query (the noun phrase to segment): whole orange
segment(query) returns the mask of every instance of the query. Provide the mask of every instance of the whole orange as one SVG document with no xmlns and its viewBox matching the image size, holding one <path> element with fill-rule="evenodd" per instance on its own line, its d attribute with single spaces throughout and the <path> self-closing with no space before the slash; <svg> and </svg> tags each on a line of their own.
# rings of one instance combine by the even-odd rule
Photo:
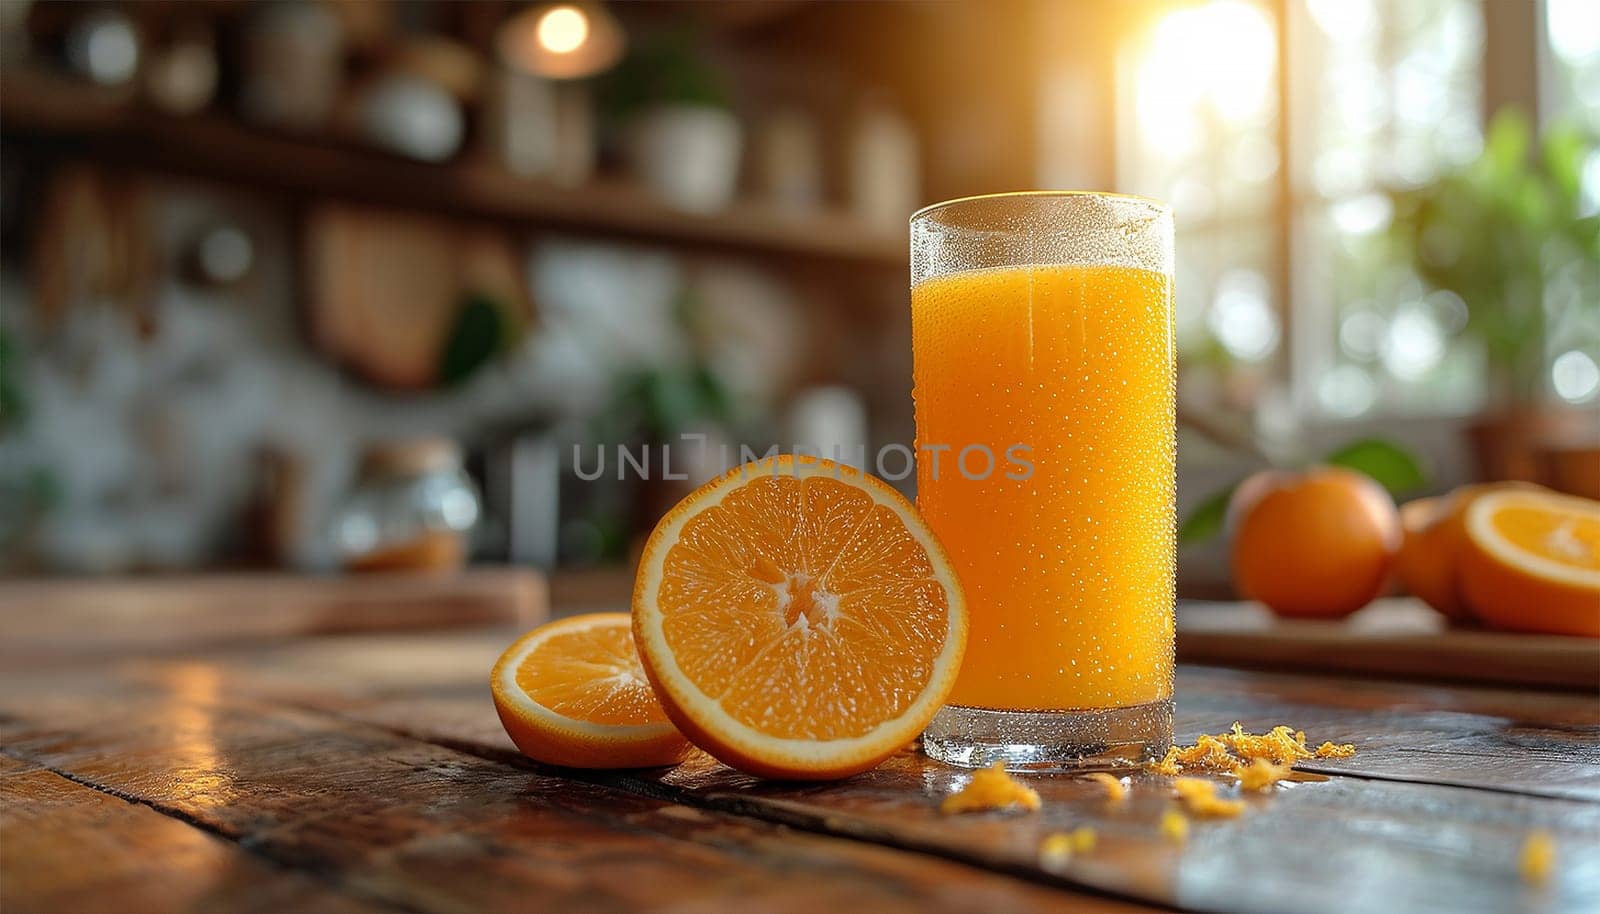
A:
<svg viewBox="0 0 1600 914">
<path fill-rule="evenodd" d="M 1252 508 L 1268 493 L 1298 480 L 1301 474 L 1295 471 L 1280 469 L 1267 469 L 1255 473 L 1245 479 L 1236 486 L 1229 500 L 1224 521 L 1224 533 L 1230 539 L 1236 536 L 1247 512 Z"/>
<path fill-rule="evenodd" d="M 1229 514 L 1238 518 L 1232 545 L 1232 565 L 1235 588 L 1245 597 L 1260 601 L 1281 616 L 1308 618 L 1340 618 L 1368 604 L 1383 589 L 1401 539 L 1400 521 L 1393 500 L 1375 481 L 1359 473 L 1338 467 L 1320 467 L 1295 474 L 1272 472 L 1265 481 L 1246 480 L 1237 490 Z"/>
</svg>

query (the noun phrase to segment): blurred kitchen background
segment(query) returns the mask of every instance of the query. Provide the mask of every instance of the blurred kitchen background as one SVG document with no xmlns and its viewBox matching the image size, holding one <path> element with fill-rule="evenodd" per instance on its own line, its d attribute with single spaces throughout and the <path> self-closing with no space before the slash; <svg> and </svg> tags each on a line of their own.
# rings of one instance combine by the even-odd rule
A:
<svg viewBox="0 0 1600 914">
<path fill-rule="evenodd" d="M 466 562 L 609 571 L 626 587 L 629 551 L 667 504 L 746 446 L 874 447 L 912 440 L 906 217 L 921 204 L 963 195 L 1028 188 L 1112 189 L 1170 200 L 1177 211 L 1182 513 L 1269 458 L 1294 461 L 1374 438 L 1417 455 L 1419 495 L 1475 478 L 1521 477 L 1600 497 L 1600 4 L 1592 0 L 1005 0 L 1001 2 L 440 2 L 436 0 L 0 2 L 0 565 L 8 575 L 103 575 L 222 568 L 452 568 Z M 617 479 L 614 445 L 677 441 L 687 433 L 707 443 L 673 456 L 688 481 Z M 1215 544 L 1184 548 L 1182 592 L 1219 593 L 1226 575 Z"/>
</svg>

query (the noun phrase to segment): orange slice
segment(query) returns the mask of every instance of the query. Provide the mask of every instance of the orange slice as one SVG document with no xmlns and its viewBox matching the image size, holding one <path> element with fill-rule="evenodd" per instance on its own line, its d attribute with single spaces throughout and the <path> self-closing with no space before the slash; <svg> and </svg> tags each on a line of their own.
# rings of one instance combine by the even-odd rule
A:
<svg viewBox="0 0 1600 914">
<path fill-rule="evenodd" d="M 911 504 L 883 482 L 832 461 L 783 455 L 744 465 L 692 493 L 663 517 L 643 549 L 633 599 L 634 633 L 644 665 L 669 716 L 695 743 L 728 765 L 761 776 L 790 779 L 836 779 L 871 768 L 918 736 L 953 685 L 967 637 L 967 615 L 961 588 L 943 550 Z"/>
<path fill-rule="evenodd" d="M 1543 491 L 1505 490 L 1478 496 L 1467 509 L 1465 517 L 1466 543 L 1460 570 L 1462 595 L 1479 616 L 1494 626 L 1515 630 L 1600 637 L 1600 502 Z"/>
<path fill-rule="evenodd" d="M 649 684 L 633 644 L 630 615 L 614 612 L 583 615 L 549 623 L 524 635 L 502 654 L 492 671 L 490 683 L 494 703 L 506 731 L 520 751 L 531 758 L 554 765 L 583 768 L 619 768 L 670 765 L 683 760 L 691 747 L 666 717 Z"/>
</svg>

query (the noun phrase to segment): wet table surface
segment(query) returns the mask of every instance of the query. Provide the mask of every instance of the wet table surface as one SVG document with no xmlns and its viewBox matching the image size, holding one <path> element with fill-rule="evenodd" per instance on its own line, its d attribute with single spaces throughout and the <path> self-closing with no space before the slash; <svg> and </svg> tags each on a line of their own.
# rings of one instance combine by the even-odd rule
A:
<svg viewBox="0 0 1600 914">
<path fill-rule="evenodd" d="M 835 784 L 764 784 L 701 756 L 670 770 L 587 772 L 550 768 L 519 757 L 500 728 L 487 693 L 487 669 L 516 632 L 510 630 L 298 637 L 261 644 L 136 655 L 9 657 L 0 678 L 0 910 L 163 911 L 923 911 L 1149 910 L 1504 912 L 1600 910 L 1600 706 L 1592 693 L 1459 686 L 1184 666 L 1178 676 L 1178 737 L 1225 730 L 1237 719 L 1255 733 L 1286 722 L 1314 740 L 1356 743 L 1355 758 L 1302 765 L 1328 777 L 1248 798 L 1247 813 L 1234 820 L 1194 821 L 1185 844 L 1162 838 L 1158 822 L 1172 803 L 1160 778 L 1141 774 L 1124 803 L 1108 804 L 1099 785 L 1073 777 L 1027 777 L 1045 800 L 1039 813 L 942 816 L 936 806 L 968 776 L 905 750 L 876 770 Z M 1559 864 L 1542 885 L 1519 876 L 1519 848 L 1534 830 L 1555 838 Z M 1065 860 L 1039 855 L 1045 835 L 1087 824 L 1099 833 L 1096 848 Z"/>
</svg>

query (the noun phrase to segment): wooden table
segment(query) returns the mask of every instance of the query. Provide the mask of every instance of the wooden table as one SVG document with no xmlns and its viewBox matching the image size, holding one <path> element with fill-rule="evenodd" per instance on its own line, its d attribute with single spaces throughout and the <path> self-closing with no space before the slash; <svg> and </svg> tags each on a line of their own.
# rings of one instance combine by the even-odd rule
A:
<svg viewBox="0 0 1600 914">
<path fill-rule="evenodd" d="M 1141 776 L 1126 803 L 1108 806 L 1097 786 L 1075 778 L 1028 778 L 1045 799 L 1039 814 L 940 816 L 936 804 L 967 776 L 906 750 L 875 771 L 837 784 L 765 784 L 700 757 L 670 771 L 584 772 L 542 767 L 514 753 L 489 703 L 486 670 L 514 633 L 511 628 L 438 633 L 344 634 L 175 652 L 9 662 L 0 677 L 0 829 L 0 911 L 581 911 L 898 912 L 1121 911 L 1173 908 L 1252 911 L 1600 911 L 1600 710 L 1593 694 L 1423 684 L 1187 666 L 1179 674 L 1179 736 L 1288 723 L 1320 739 L 1358 744 L 1355 758 L 1304 765 L 1328 778 L 1252 798 L 1242 819 L 1195 823 L 1185 845 L 1161 839 L 1157 824 L 1169 803 L 1160 780 Z M 1527 885 L 1517 871 L 1522 840 L 1536 828 L 1556 837 L 1561 863 L 1547 884 Z M 1083 823 L 1098 830 L 1098 848 L 1061 863 L 1039 858 L 1042 837 Z"/>
</svg>

